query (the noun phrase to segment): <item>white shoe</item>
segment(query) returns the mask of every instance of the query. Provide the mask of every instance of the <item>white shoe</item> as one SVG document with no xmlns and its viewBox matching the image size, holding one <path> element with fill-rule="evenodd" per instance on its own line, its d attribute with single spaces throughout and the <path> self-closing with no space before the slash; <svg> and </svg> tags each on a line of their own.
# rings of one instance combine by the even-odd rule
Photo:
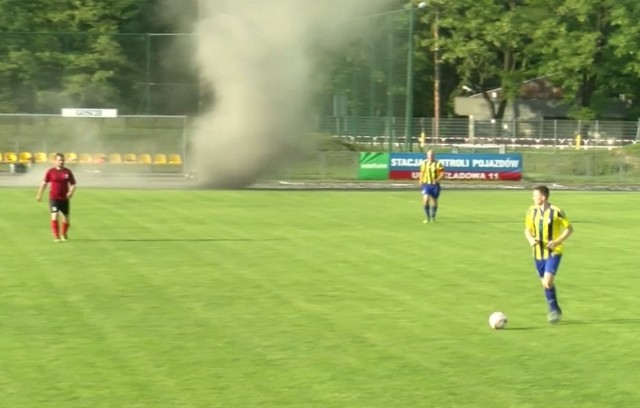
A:
<svg viewBox="0 0 640 408">
<path fill-rule="evenodd" d="M 556 311 L 550 311 L 547 317 L 547 321 L 551 324 L 555 324 L 561 321 L 562 317 L 562 311 L 560 310 Z"/>
</svg>

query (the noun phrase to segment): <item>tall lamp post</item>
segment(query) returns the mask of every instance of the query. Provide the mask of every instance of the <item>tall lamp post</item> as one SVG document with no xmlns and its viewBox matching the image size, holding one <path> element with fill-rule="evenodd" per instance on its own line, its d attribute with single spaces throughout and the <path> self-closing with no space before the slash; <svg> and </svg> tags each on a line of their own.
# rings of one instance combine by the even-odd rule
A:
<svg viewBox="0 0 640 408">
<path fill-rule="evenodd" d="M 439 25 L 440 11 L 437 3 L 433 1 L 434 12 L 434 16 L 432 28 L 433 30 L 433 36 L 434 44 L 433 48 L 434 68 L 434 87 L 433 91 L 434 97 L 434 110 L 432 144 L 436 144 L 438 142 L 440 134 L 440 68 L 439 45 Z"/>
<path fill-rule="evenodd" d="M 405 129 L 405 151 L 412 145 L 413 131 L 414 80 L 414 74 L 413 70 L 414 62 L 414 35 L 415 31 L 416 9 L 422 9 L 427 7 L 427 2 L 421 2 L 416 6 L 410 5 L 409 27 L 408 40 L 407 73 L 406 96 Z"/>
<path fill-rule="evenodd" d="M 407 76 L 406 81 L 404 139 L 405 139 L 405 149 L 408 149 L 412 140 L 413 132 L 414 78 L 414 39 L 416 15 L 416 10 L 425 8 L 429 5 L 425 0 L 416 5 L 411 4 L 410 7 L 383 12 L 369 15 L 364 17 L 376 17 L 399 13 L 403 13 L 409 11 L 409 25 L 407 43 Z M 389 138 L 389 151 L 393 150 L 394 139 L 393 134 Z"/>
</svg>

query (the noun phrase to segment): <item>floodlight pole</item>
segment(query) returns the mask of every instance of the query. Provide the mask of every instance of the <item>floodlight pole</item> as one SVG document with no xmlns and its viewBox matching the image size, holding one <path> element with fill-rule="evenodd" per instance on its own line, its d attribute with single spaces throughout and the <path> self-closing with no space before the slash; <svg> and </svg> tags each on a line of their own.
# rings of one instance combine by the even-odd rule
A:
<svg viewBox="0 0 640 408">
<path fill-rule="evenodd" d="M 412 144 L 413 132 L 413 128 L 414 82 L 414 71 L 413 67 L 414 63 L 414 47 L 415 15 L 415 6 L 410 5 L 409 27 L 408 40 L 407 71 L 405 119 L 405 152 Z"/>
<path fill-rule="evenodd" d="M 410 4 L 410 8 L 408 40 L 407 71 L 405 119 L 405 152 L 412 146 L 413 132 L 414 95 L 414 45 L 415 41 L 414 36 L 415 32 L 416 8 L 421 9 L 427 6 L 427 2 L 422 2 L 417 5 Z"/>
<path fill-rule="evenodd" d="M 434 3 L 433 35 L 434 43 L 433 53 L 434 63 L 434 87 L 433 91 L 434 97 L 434 110 L 432 144 L 435 145 L 439 141 L 440 133 L 440 68 L 439 45 L 439 23 L 440 13 L 438 5 Z"/>
</svg>

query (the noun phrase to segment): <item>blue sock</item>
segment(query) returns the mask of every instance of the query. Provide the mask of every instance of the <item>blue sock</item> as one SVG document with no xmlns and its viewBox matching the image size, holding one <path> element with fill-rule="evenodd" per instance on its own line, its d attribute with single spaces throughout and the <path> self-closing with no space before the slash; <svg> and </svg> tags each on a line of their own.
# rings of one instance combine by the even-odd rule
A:
<svg viewBox="0 0 640 408">
<path fill-rule="evenodd" d="M 424 208 L 427 219 L 430 219 L 431 218 L 430 211 L 430 207 L 427 205 L 425 205 Z"/>
<path fill-rule="evenodd" d="M 545 294 L 549 308 L 552 311 L 558 311 L 559 307 L 556 294 L 556 290 L 555 286 L 550 289 L 545 289 Z"/>
<path fill-rule="evenodd" d="M 438 206 L 432 206 L 432 218 L 434 219 L 436 218 L 436 214 L 437 212 Z"/>
</svg>

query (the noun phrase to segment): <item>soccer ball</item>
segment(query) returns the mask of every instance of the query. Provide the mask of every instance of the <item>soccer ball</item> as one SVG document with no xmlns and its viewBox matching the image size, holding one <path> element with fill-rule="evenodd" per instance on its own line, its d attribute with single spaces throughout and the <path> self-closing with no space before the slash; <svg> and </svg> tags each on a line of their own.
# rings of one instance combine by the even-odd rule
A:
<svg viewBox="0 0 640 408">
<path fill-rule="evenodd" d="M 490 315 L 489 320 L 489 324 L 492 329 L 497 329 L 495 330 L 503 329 L 506 327 L 507 321 L 507 317 L 504 313 L 500 312 L 495 312 Z"/>
</svg>

